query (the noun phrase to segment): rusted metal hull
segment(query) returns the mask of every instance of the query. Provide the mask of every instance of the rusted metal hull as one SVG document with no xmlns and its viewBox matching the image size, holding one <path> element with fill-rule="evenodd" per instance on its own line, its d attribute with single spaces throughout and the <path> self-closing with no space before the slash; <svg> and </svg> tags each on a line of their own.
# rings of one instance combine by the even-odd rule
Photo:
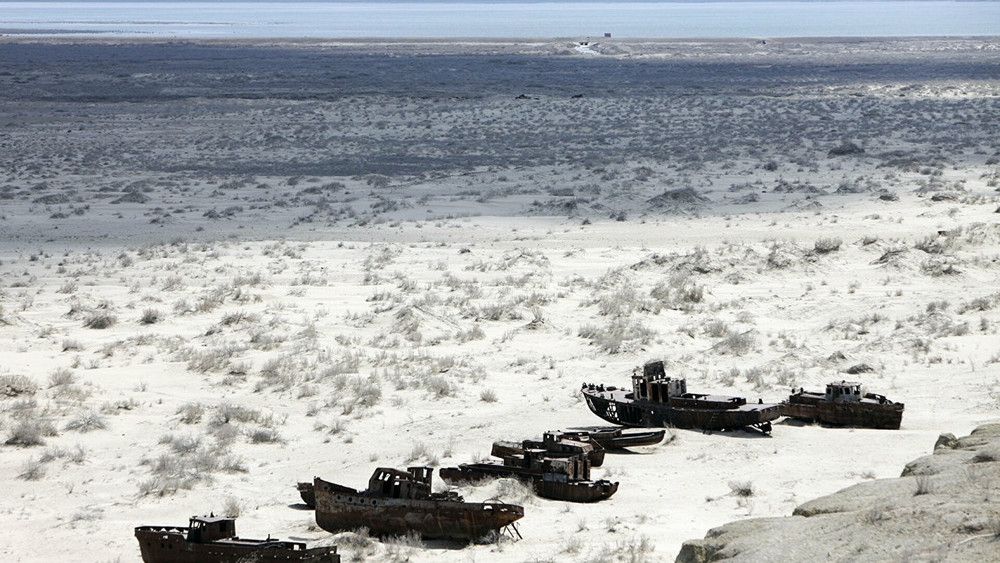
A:
<svg viewBox="0 0 1000 563">
<path fill-rule="evenodd" d="M 888 401 L 874 394 L 858 402 L 827 402 L 822 393 L 801 392 L 792 394 L 787 402 L 782 403 L 782 415 L 793 418 L 830 425 L 860 427 L 878 429 L 900 429 L 904 408 L 904 404 Z"/>
<path fill-rule="evenodd" d="M 624 432 L 619 428 L 579 432 L 588 436 L 590 440 L 608 450 L 623 449 L 631 447 L 638 447 L 659 444 L 665 436 L 665 430 L 659 430 L 632 432 Z M 567 436 L 572 438 L 576 432 L 566 432 Z"/>
<path fill-rule="evenodd" d="M 632 398 L 632 394 L 620 389 L 606 390 L 602 391 L 589 389 L 585 387 L 582 392 L 592 413 L 613 424 L 631 427 L 672 427 L 684 429 L 700 429 L 708 431 L 755 428 L 764 432 L 770 432 L 770 422 L 781 416 L 781 406 L 777 404 L 745 404 L 730 408 L 721 408 L 707 403 L 704 408 L 699 408 L 695 401 L 681 401 L 657 402 L 637 401 Z M 689 406 L 677 406 L 686 402 Z"/>
<path fill-rule="evenodd" d="M 502 458 L 514 455 L 523 455 L 524 451 L 523 442 L 497 441 L 492 445 L 491 455 L 495 457 Z M 586 453 L 592 467 L 599 467 L 604 463 L 606 451 L 603 447 L 598 449 L 594 449 Z M 558 457 L 561 455 L 568 457 L 579 454 L 571 453 L 547 452 L 546 455 L 553 457 Z"/>
<path fill-rule="evenodd" d="M 310 508 L 315 508 L 314 482 L 297 482 L 297 489 L 304 504 Z"/>
<path fill-rule="evenodd" d="M 618 490 L 618 483 L 605 480 L 592 481 L 568 480 L 562 476 L 542 473 L 528 469 L 509 466 L 497 463 L 475 463 L 471 464 L 463 464 L 458 467 L 442 468 L 438 471 L 442 479 L 449 483 L 472 482 L 506 477 L 520 480 L 531 485 L 538 496 L 554 500 L 585 503 L 601 501 L 610 497 Z"/>
<path fill-rule="evenodd" d="M 324 530 L 336 532 L 366 527 L 370 533 L 379 536 L 397 536 L 415 532 L 427 539 L 447 539 L 472 541 L 504 528 L 524 516 L 523 507 L 497 502 L 474 503 L 450 500 L 388 498 L 370 495 L 317 478 L 314 482 L 315 510 L 316 522 Z"/>
<path fill-rule="evenodd" d="M 261 562 L 340 563 L 340 558 L 335 547 L 318 547 L 306 549 L 302 543 L 294 542 L 263 540 L 250 540 L 234 538 L 205 543 L 194 543 L 186 540 L 186 527 L 152 526 L 135 527 L 135 535 L 139 542 L 142 559 L 145 563 L 235 563 L 247 561 Z"/>
</svg>

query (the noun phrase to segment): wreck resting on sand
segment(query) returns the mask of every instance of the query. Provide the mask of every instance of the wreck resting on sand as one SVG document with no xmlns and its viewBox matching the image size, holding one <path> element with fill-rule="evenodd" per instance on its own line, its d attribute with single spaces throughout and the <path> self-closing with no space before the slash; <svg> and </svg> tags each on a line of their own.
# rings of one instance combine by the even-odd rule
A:
<svg viewBox="0 0 1000 563">
<path fill-rule="evenodd" d="M 297 489 L 304 504 L 309 508 L 315 508 L 314 482 L 298 482 L 296 485 Z"/>
<path fill-rule="evenodd" d="M 358 490 L 314 478 L 315 515 L 317 524 L 326 531 L 335 532 L 367 527 L 374 536 L 397 536 L 415 532 L 427 539 L 446 539 L 473 541 L 494 532 L 500 532 L 524 516 L 523 507 L 496 501 L 478 503 L 467 502 L 455 492 L 432 493 L 433 467 L 412 467 L 405 471 L 388 468 L 377 468 L 370 479 L 367 490 Z"/>
<path fill-rule="evenodd" d="M 870 393 L 862 394 L 861 384 L 857 382 L 840 381 L 827 384 L 825 393 L 811 392 L 801 389 L 792 393 L 787 401 L 782 403 L 782 414 L 788 417 L 826 424 L 883 429 L 899 429 L 905 405 L 888 400 L 885 396 Z"/>
<path fill-rule="evenodd" d="M 333 546 L 308 548 L 304 542 L 281 541 L 276 539 L 244 539 L 236 536 L 235 519 L 211 516 L 191 517 L 188 526 L 141 526 L 135 528 L 135 535 L 139 542 L 142 559 L 145 563 L 234 563 L 246 561 L 273 562 L 340 563 L 340 557 Z"/>
<path fill-rule="evenodd" d="M 707 431 L 753 428 L 766 433 L 771 431 L 771 421 L 781 417 L 781 407 L 777 404 L 748 404 L 745 398 L 692 393 L 687 393 L 685 380 L 666 376 L 662 360 L 644 364 L 642 372 L 632 374 L 632 391 L 611 386 L 583 384 L 582 392 L 591 411 L 602 419 L 615 424 L 633 427 L 671 426 L 684 429 L 697 428 Z"/>
<path fill-rule="evenodd" d="M 602 447 L 606 450 L 612 450 L 660 444 L 666 433 L 664 429 L 644 431 L 623 432 L 622 428 L 607 428 L 584 431 L 571 431 L 563 433 L 567 440 L 578 440 L 582 436 L 586 436 L 591 442 Z"/>
<path fill-rule="evenodd" d="M 462 464 L 457 467 L 441 468 L 440 475 L 447 483 L 472 482 L 505 477 L 517 479 L 530 484 L 538 495 L 544 498 L 574 502 L 594 502 L 606 499 L 613 495 L 618 489 L 618 483 L 605 480 L 590 480 L 590 463 L 586 454 L 579 454 L 567 456 L 552 457 L 543 449 L 532 449 L 526 446 L 532 441 L 525 441 L 526 445 L 519 454 L 504 455 L 501 462 L 486 462 Z"/>
<path fill-rule="evenodd" d="M 491 455 L 502 459 L 507 456 L 522 455 L 526 449 L 544 450 L 546 455 L 550 457 L 569 457 L 577 455 L 586 455 L 589 460 L 591 467 L 598 467 L 602 465 L 605 458 L 605 448 L 592 440 L 584 433 L 565 433 L 558 431 L 544 432 L 542 440 L 524 440 L 519 442 L 505 441 L 497 441 L 493 443 Z"/>
</svg>

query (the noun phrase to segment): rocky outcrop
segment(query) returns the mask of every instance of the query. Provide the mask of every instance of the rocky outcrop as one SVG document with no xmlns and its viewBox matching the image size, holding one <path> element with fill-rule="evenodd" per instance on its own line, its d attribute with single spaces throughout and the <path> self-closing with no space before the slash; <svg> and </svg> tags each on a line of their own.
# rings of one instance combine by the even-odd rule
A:
<svg viewBox="0 0 1000 563">
<path fill-rule="evenodd" d="M 900 561 L 904 560 L 966 562 L 995 561 L 1000 550 L 1000 423 L 977 427 L 969 436 L 958 438 L 945 433 L 938 440 L 933 454 L 909 462 L 899 478 L 863 482 L 797 507 L 791 517 L 742 520 L 710 530 L 704 539 L 685 542 L 676 559 L 676 563 L 795 561 Z"/>
</svg>

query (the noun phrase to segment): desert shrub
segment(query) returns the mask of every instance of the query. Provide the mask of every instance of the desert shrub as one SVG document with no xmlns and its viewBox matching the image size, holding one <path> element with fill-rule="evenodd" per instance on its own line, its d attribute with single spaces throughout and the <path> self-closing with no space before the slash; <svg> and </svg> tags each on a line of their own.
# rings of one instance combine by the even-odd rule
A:
<svg viewBox="0 0 1000 563">
<path fill-rule="evenodd" d="M 45 463 L 39 459 L 31 458 L 22 465 L 21 472 L 17 475 L 20 479 L 32 481 L 40 479 L 45 475 Z"/>
<path fill-rule="evenodd" d="M 154 324 L 160 320 L 161 314 L 157 309 L 153 308 L 144 309 L 139 321 L 142 324 L 147 325 Z"/>
<path fill-rule="evenodd" d="M 933 488 L 930 476 L 928 475 L 917 475 L 915 478 L 916 485 L 915 496 L 933 493 Z"/>
<path fill-rule="evenodd" d="M 7 397 L 16 397 L 22 395 L 32 395 L 37 391 L 38 387 L 37 383 L 29 377 L 22 375 L 2 375 L 0 378 L 0 394 Z"/>
<path fill-rule="evenodd" d="M 741 333 L 732 333 L 712 347 L 719 353 L 730 353 L 734 355 L 741 356 L 751 352 L 757 345 L 757 337 L 755 331 L 752 330 Z"/>
<path fill-rule="evenodd" d="M 464 343 L 473 340 L 479 340 L 485 338 L 485 334 L 481 327 L 478 324 L 467 330 L 462 330 L 455 334 L 455 338 L 460 342 Z"/>
<path fill-rule="evenodd" d="M 221 403 L 215 407 L 211 418 L 209 424 L 216 427 L 232 423 L 252 423 L 265 424 L 270 423 L 271 418 L 269 415 L 265 415 L 259 410 L 231 403 Z"/>
<path fill-rule="evenodd" d="M 503 478 L 495 481 L 496 490 L 492 496 L 505 502 L 509 502 L 514 504 L 523 505 L 533 501 L 536 497 L 533 487 L 517 479 L 507 478 Z"/>
<path fill-rule="evenodd" d="M 86 433 L 95 430 L 105 429 L 107 425 L 106 419 L 98 413 L 94 411 L 87 411 L 78 414 L 65 423 L 64 429 Z"/>
<path fill-rule="evenodd" d="M 825 254 L 839 250 L 842 244 L 842 240 L 839 238 L 820 238 L 814 242 L 814 251 L 819 254 Z"/>
<path fill-rule="evenodd" d="M 480 400 L 487 403 L 495 403 L 498 399 L 495 390 L 491 389 L 484 389 L 480 394 Z"/>
<path fill-rule="evenodd" d="M 424 544 L 419 533 L 411 531 L 405 535 L 392 537 L 384 540 L 383 544 L 385 551 L 383 560 L 394 563 L 397 562 L 409 562 L 417 549 L 422 549 Z"/>
<path fill-rule="evenodd" d="M 76 381 L 76 376 L 69 368 L 56 368 L 50 375 L 48 381 L 48 387 L 50 388 L 65 387 L 74 384 Z"/>
<path fill-rule="evenodd" d="M 195 424 L 201 421 L 205 411 L 205 409 L 203 405 L 199 403 L 186 403 L 177 409 L 176 414 L 180 415 L 180 421 L 185 424 Z"/>
<path fill-rule="evenodd" d="M 282 443 L 283 441 L 280 435 L 275 429 L 264 427 L 260 427 L 250 431 L 249 436 L 250 441 L 255 444 L 268 443 Z"/>
<path fill-rule="evenodd" d="M 71 280 L 65 282 L 60 288 L 56 290 L 56 293 L 65 294 L 70 294 L 74 293 L 77 289 L 77 283 Z"/>
<path fill-rule="evenodd" d="M 117 320 L 115 316 L 106 312 L 98 312 L 88 316 L 84 323 L 85 327 L 93 329 L 105 329 L 109 328 L 115 324 Z"/>
<path fill-rule="evenodd" d="M 64 339 L 62 343 L 62 352 L 71 351 L 82 351 L 83 347 L 79 341 L 71 339 Z"/>
<path fill-rule="evenodd" d="M 885 513 L 884 509 L 880 506 L 874 506 L 862 514 L 863 521 L 870 525 L 876 525 L 889 517 Z"/>
<path fill-rule="evenodd" d="M 449 379 L 442 375 L 436 375 L 427 376 L 423 381 L 423 386 L 437 398 L 452 396 L 456 393 L 456 387 Z"/>
<path fill-rule="evenodd" d="M 162 285 L 162 289 L 165 291 L 176 291 L 184 289 L 186 286 L 182 277 L 174 275 L 167 278 Z"/>
<path fill-rule="evenodd" d="M 706 323 L 703 329 L 705 334 L 710 337 L 717 338 L 728 335 L 729 333 L 729 328 L 727 323 L 719 319 L 712 319 Z"/>
<path fill-rule="evenodd" d="M 578 335 L 589 340 L 591 345 L 597 346 L 601 351 L 610 354 L 616 354 L 635 349 L 641 349 L 651 342 L 656 333 L 635 320 L 619 319 L 613 319 L 607 326 L 601 327 L 590 325 L 582 325 L 578 331 Z"/>
<path fill-rule="evenodd" d="M 10 434 L 5 442 L 6 445 L 13 445 L 29 447 L 34 446 L 43 445 L 45 437 L 57 436 L 57 432 L 55 427 L 50 421 L 34 418 L 19 421 L 11 430 Z"/>
<path fill-rule="evenodd" d="M 173 452 L 183 455 L 189 454 L 196 451 L 202 445 L 202 437 L 191 434 L 180 436 L 168 435 L 162 436 L 160 442 L 169 444 Z"/>
<path fill-rule="evenodd" d="M 734 496 L 745 497 L 743 498 L 754 496 L 755 490 L 753 483 L 749 481 L 732 481 L 727 484 Z"/>
<path fill-rule="evenodd" d="M 225 502 L 220 512 L 222 516 L 230 518 L 237 518 L 241 515 L 242 509 L 242 505 L 236 497 L 228 497 Z"/>
<path fill-rule="evenodd" d="M 178 356 L 187 361 L 187 370 L 202 373 L 213 371 L 222 371 L 229 366 L 233 357 L 244 349 L 241 346 L 230 343 L 204 350 L 188 349 L 182 351 Z"/>
</svg>

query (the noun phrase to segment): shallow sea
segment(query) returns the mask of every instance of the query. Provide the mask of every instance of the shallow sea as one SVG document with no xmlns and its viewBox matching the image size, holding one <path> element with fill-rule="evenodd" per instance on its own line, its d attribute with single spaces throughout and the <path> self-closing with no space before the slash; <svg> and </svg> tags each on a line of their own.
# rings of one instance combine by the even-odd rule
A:
<svg viewBox="0 0 1000 563">
<path fill-rule="evenodd" d="M 119 35 L 123 36 L 248 38 L 273 37 L 326 38 L 346 37 L 431 38 L 458 37 L 483 38 L 572 37 L 600 37 L 607 33 L 620 38 L 887 36 L 969 36 L 1000 35 L 1000 2 L 882 1 L 661 2 L 571 1 L 547 2 L 472 2 L 458 1 L 360 2 L 320 1 L 292 2 L 201 2 L 197 1 L 165 2 L 0 2 L 0 33 Z"/>
</svg>

